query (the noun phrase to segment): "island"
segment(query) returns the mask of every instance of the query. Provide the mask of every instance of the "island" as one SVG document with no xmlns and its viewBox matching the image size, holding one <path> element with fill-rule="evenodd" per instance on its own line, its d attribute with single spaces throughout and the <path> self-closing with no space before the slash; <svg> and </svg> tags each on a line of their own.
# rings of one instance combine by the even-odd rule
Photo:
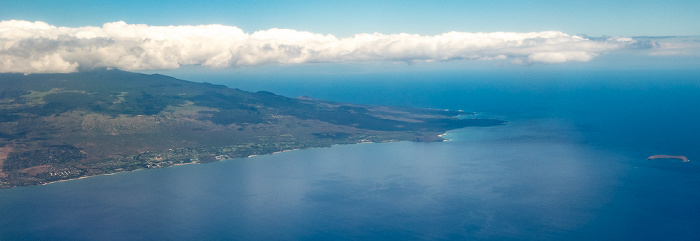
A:
<svg viewBox="0 0 700 241">
<path fill-rule="evenodd" d="M 660 159 L 678 159 L 683 161 L 684 162 L 689 162 L 689 159 L 685 156 L 680 156 L 662 155 L 654 155 L 648 157 L 647 160 Z"/>
<path fill-rule="evenodd" d="M 157 74 L 141 74 L 109 68 L 104 68 L 61 74 L 26 74 L 4 73 L 0 75 L 0 188 L 41 184 L 105 174 L 194 163 L 204 163 L 298 149 L 368 142 L 418 141 L 423 142 L 443 140 L 439 135 L 451 129 L 503 125 L 504 121 L 492 119 L 455 118 L 460 115 L 471 115 L 461 111 L 361 105 L 318 100 L 307 97 L 290 98 L 263 91 L 250 92 L 221 85 L 191 82 Z"/>
</svg>

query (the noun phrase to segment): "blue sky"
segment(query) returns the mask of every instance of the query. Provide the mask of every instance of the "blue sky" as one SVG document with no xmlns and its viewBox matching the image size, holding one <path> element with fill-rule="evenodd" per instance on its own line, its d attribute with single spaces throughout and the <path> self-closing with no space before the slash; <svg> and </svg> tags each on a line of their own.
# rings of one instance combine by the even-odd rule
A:
<svg viewBox="0 0 700 241">
<path fill-rule="evenodd" d="M 220 0 L 180 1 L 129 0 L 125 1 L 51 1 L 3 0 L 0 6 L 0 35 L 6 49 L 0 49 L 0 54 L 5 60 L 0 72 L 70 72 L 82 67 L 116 67 L 128 70 L 173 69 L 191 65 L 220 69 L 270 65 L 292 65 L 322 63 L 341 64 L 366 64 L 403 62 L 405 67 L 420 63 L 467 61 L 469 66 L 481 66 L 483 60 L 492 66 L 512 65 L 521 66 L 557 64 L 601 66 L 632 64 L 638 66 L 653 66 L 657 64 L 692 66 L 693 60 L 700 59 L 700 1 L 607 1 L 597 0 L 561 1 L 535 0 L 449 1 L 319 1 L 224 1 Z M 234 44 L 209 47 L 213 42 Z M 203 25 L 193 29 L 182 27 L 186 25 Z M 497 32 L 509 32 L 508 37 Z M 456 64 L 444 64 L 450 69 Z"/>
<path fill-rule="evenodd" d="M 333 34 L 340 37 L 360 33 L 395 33 L 436 34 L 450 31 L 479 32 L 509 31 L 522 32 L 553 30 L 574 34 L 585 34 L 591 36 L 613 35 L 622 36 L 679 36 L 700 35 L 700 1 L 688 0 L 655 1 L 639 0 L 612 1 L 602 0 L 554 1 L 519 0 L 461 1 L 456 0 L 442 1 L 388 1 L 374 0 L 338 1 L 328 0 L 294 1 L 283 0 L 241 1 L 208 0 L 194 1 L 163 1 L 147 0 L 105 1 L 53 1 L 3 0 L 0 6 L 0 19 L 16 19 L 46 22 L 53 25 L 76 27 L 89 25 L 98 26 L 106 22 L 123 21 L 134 24 L 163 25 L 181 25 L 220 24 L 236 26 L 248 32 L 273 28 L 287 28 L 325 34 Z"/>
</svg>

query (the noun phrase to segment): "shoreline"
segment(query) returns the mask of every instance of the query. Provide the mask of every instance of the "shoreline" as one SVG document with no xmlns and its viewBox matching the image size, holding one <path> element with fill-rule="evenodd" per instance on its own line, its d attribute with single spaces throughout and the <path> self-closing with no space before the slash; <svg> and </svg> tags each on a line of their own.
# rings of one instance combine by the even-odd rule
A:
<svg viewBox="0 0 700 241">
<path fill-rule="evenodd" d="M 439 133 L 438 137 L 444 140 L 440 141 L 443 142 L 454 141 L 451 139 L 447 139 L 443 137 L 448 134 L 448 132 L 444 132 L 446 133 L 440 134 Z"/>
<path fill-rule="evenodd" d="M 39 186 L 43 186 L 56 183 L 71 181 L 89 178 L 94 177 L 114 175 L 116 174 L 149 170 L 167 168 L 178 166 L 182 166 L 196 164 L 209 163 L 211 162 L 190 162 L 188 163 L 181 163 L 173 164 L 169 166 L 158 167 L 154 168 L 141 168 L 128 171 L 120 171 L 109 173 L 94 175 L 84 176 L 73 178 L 53 181 L 41 183 L 30 185 L 14 186 L 2 188 L 0 190 L 4 189 L 19 188 L 24 187 Z M 271 155 L 287 152 L 310 149 L 321 148 L 326 148 L 334 146 L 345 145 L 367 144 L 370 143 L 386 143 L 384 142 L 374 142 L 362 140 L 354 143 L 345 143 L 335 144 L 328 146 L 320 146 L 303 148 L 299 148 L 287 149 L 273 152 L 269 153 L 257 154 L 214 161 L 215 162 L 227 161 L 239 159 L 243 160 L 244 159 L 251 158 L 256 156 Z M 385 142 L 388 143 L 393 143 L 398 141 L 392 140 Z"/>
<path fill-rule="evenodd" d="M 186 163 L 178 163 L 167 166 L 163 166 L 152 168 L 140 168 L 132 170 L 126 171 L 119 171 L 101 174 L 85 176 L 60 180 L 51 181 L 47 182 L 40 182 L 35 184 L 25 185 L 21 185 L 4 187 L 0 188 L 0 189 L 6 189 L 22 187 L 35 186 L 42 186 L 55 183 L 70 181 L 88 178 L 92 177 L 112 175 L 123 173 L 140 171 L 144 170 L 155 169 L 167 168 L 177 166 L 181 166 L 195 164 L 210 163 L 208 162 L 190 162 Z M 251 158 L 256 156 L 267 155 L 273 155 L 275 154 L 293 151 L 317 148 L 324 148 L 341 145 L 348 145 L 365 144 L 374 143 L 378 144 L 385 143 L 393 143 L 407 141 L 413 141 L 411 140 L 398 140 L 394 139 L 377 142 L 364 139 L 355 142 L 349 143 L 338 143 L 327 146 L 313 146 L 302 148 L 297 148 L 287 149 L 266 153 L 254 154 L 246 156 L 237 157 L 212 161 L 215 162 L 225 161 L 238 159 Z M 435 142 L 447 142 L 453 140 L 442 138 L 446 135 L 453 130 L 449 130 L 441 134 L 434 135 L 441 139 Z"/>
</svg>

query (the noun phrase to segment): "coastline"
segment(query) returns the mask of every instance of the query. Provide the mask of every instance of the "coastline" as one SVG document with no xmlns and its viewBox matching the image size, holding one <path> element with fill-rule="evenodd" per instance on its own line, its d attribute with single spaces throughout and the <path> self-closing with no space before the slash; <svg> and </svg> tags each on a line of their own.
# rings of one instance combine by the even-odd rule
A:
<svg viewBox="0 0 700 241">
<path fill-rule="evenodd" d="M 299 150 L 311 149 L 318 148 L 326 148 L 334 146 L 343 145 L 369 144 L 376 143 L 384 143 L 401 142 L 402 140 L 389 140 L 378 142 L 369 141 L 364 139 L 359 141 L 351 143 L 336 143 L 331 145 L 325 146 L 312 146 L 301 148 L 295 148 L 287 149 L 266 153 L 253 154 L 245 156 L 233 157 L 225 159 L 219 159 L 214 161 L 198 162 L 176 163 L 171 164 L 166 166 L 155 166 L 151 168 L 141 168 L 130 170 L 113 172 L 101 174 L 93 175 L 89 175 L 73 178 L 58 180 L 27 185 L 21 185 L 5 187 L 0 187 L 0 190 L 5 189 L 17 188 L 21 187 L 42 186 L 51 184 L 55 183 L 85 179 L 93 177 L 115 175 L 115 174 L 133 172 L 155 169 L 168 168 L 178 166 L 190 165 L 195 164 L 204 164 L 213 162 L 228 161 L 238 159 L 243 159 L 255 157 L 255 156 L 270 155 Z M 441 135 L 448 134 L 446 133 L 438 135 L 437 136 L 442 139 Z M 402 141 L 412 141 L 410 140 L 404 140 Z M 212 155 L 215 153 L 211 153 Z"/>
<path fill-rule="evenodd" d="M 39 176 L 26 176 L 19 179 L 17 177 L 11 178 L 0 176 L 0 189 L 29 186 L 44 185 L 60 182 L 82 179 L 90 177 L 115 174 L 123 172 L 130 172 L 149 169 L 165 168 L 175 166 L 213 162 L 264 155 L 269 155 L 297 150 L 342 145 L 370 143 L 382 143 L 408 141 L 417 142 L 446 142 L 452 140 L 443 138 L 448 132 L 455 129 L 443 130 L 443 132 L 429 131 L 423 131 L 409 134 L 389 132 L 383 133 L 374 133 L 374 135 L 356 136 L 356 139 L 327 140 L 323 142 L 301 143 L 286 143 L 282 145 L 279 143 L 239 144 L 227 146 L 169 149 L 159 152 L 147 152 L 125 156 L 120 159 L 110 160 L 115 163 L 129 163 L 128 166 L 115 165 L 108 168 L 95 168 L 88 163 L 77 169 L 73 176 L 65 176 L 47 180 Z M 56 172 L 52 170 L 46 174 Z"/>
<path fill-rule="evenodd" d="M 354 136 L 356 138 L 298 143 L 279 143 L 275 142 L 263 143 L 238 144 L 226 146 L 204 147 L 193 148 L 169 149 L 157 152 L 146 152 L 134 154 L 116 159 L 104 161 L 118 164 L 104 168 L 95 167 L 86 162 L 79 167 L 71 166 L 77 170 L 67 175 L 54 177 L 55 169 L 42 172 L 45 176 L 29 175 L 14 177 L 0 171 L 0 189 L 6 189 L 18 187 L 46 185 L 60 182 L 76 180 L 105 175 L 112 175 L 124 172 L 131 172 L 149 169 L 154 169 L 193 164 L 197 164 L 254 157 L 260 155 L 271 155 L 298 150 L 323 147 L 331 147 L 337 145 L 343 145 L 373 143 L 384 143 L 408 141 L 417 142 L 445 142 L 453 140 L 444 138 L 452 129 L 443 132 L 431 131 L 424 131 L 414 132 L 409 135 L 405 133 L 383 132 L 373 133 L 372 135 Z M 48 175 L 53 178 L 44 178 Z M 119 163 L 125 163 L 130 165 L 123 165 Z"/>
<path fill-rule="evenodd" d="M 148 75 L 117 70 L 100 68 L 73 73 L 50 75 L 28 75 L 6 74 L 12 79 L 22 80 L 7 95 L 22 101 L 0 103 L 10 111 L 7 116 L 16 116 L 0 123 L 11 129 L 0 142 L 0 188 L 40 185 L 114 173 L 218 161 L 302 149 L 346 144 L 394 142 L 398 141 L 437 142 L 450 141 L 442 138 L 446 130 L 468 127 L 486 127 L 502 125 L 505 121 L 493 119 L 464 119 L 455 117 L 469 114 L 459 110 L 364 105 L 309 99 L 295 99 L 264 91 L 251 92 L 219 85 L 193 82 L 160 75 Z M 53 81 L 54 77 L 69 80 L 71 84 Z M 45 106 L 33 111 L 35 102 Z M 11 154 L 9 161 L 1 154 Z M 93 99 L 105 105 L 96 106 Z M 113 80 L 119 80 L 120 85 L 113 85 Z M 50 90 L 37 90 L 36 85 Z M 8 152 L 7 145 L 15 149 Z M 36 93 L 28 96 L 20 93 Z M 51 98 L 41 99 L 49 94 Z M 14 123 L 24 123 L 18 127 Z M 149 98 L 147 102 L 139 100 Z"/>
<path fill-rule="evenodd" d="M 443 137 L 449 133 L 447 132 L 444 133 L 437 136 L 442 139 L 442 142 L 454 141 L 451 139 L 447 139 Z"/>
<path fill-rule="evenodd" d="M 137 169 L 126 171 L 121 171 L 109 173 L 95 175 L 85 176 L 75 178 L 60 180 L 53 181 L 42 183 L 35 185 L 18 186 L 5 188 L 0 188 L 0 190 L 3 189 L 15 188 L 20 187 L 28 187 L 32 186 L 45 185 L 62 182 L 68 181 L 72 181 L 81 179 L 85 179 L 93 177 L 104 176 L 109 176 L 122 173 L 137 172 L 137 171 L 150 170 L 156 169 L 169 168 L 179 166 L 201 164 L 203 163 L 197 162 L 192 162 L 188 163 L 179 163 L 168 166 L 153 168 L 145 168 Z M 225 159 L 228 160 L 232 160 L 230 159 Z M 232 158 L 235 159 L 237 158 Z M 224 161 L 226 160 L 221 160 Z"/>
</svg>

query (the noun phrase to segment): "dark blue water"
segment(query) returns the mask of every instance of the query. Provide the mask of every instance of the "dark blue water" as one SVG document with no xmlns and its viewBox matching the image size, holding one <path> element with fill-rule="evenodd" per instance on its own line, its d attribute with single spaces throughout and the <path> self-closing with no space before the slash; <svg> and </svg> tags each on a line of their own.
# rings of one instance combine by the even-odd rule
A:
<svg viewBox="0 0 700 241">
<path fill-rule="evenodd" d="M 467 128 L 448 132 L 449 142 L 363 144 L 295 151 L 201 165 L 192 165 L 103 176 L 39 186 L 0 190 L 0 240 L 417 240 L 698 240 L 696 229 L 700 224 L 700 106 L 700 72 L 687 70 L 601 71 L 564 70 L 544 72 L 522 70 L 440 73 L 371 74 L 314 76 L 287 76 L 285 80 L 275 80 L 277 76 L 209 80 L 249 90 L 268 90 L 290 96 L 307 95 L 316 98 L 360 103 L 458 109 L 479 112 L 479 116 L 500 118 L 509 121 L 508 125 L 488 128 Z M 675 160 L 644 160 L 654 154 L 685 155 L 692 161 L 685 163 Z"/>
</svg>

